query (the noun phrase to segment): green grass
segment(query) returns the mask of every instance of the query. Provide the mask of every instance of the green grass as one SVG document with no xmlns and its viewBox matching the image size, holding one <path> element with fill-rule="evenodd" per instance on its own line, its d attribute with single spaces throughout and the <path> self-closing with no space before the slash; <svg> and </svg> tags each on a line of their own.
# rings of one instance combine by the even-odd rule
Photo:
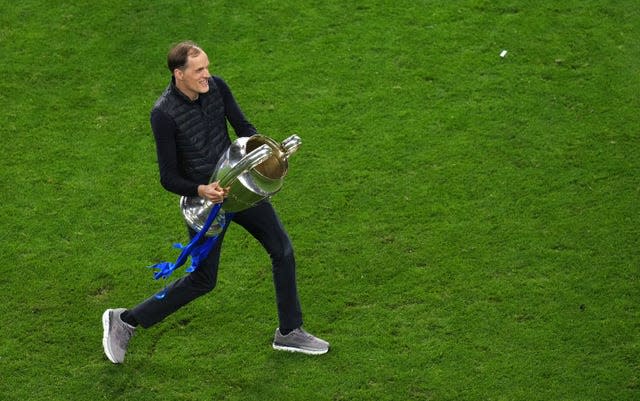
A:
<svg viewBox="0 0 640 401">
<path fill-rule="evenodd" d="M 353 1 L 116 2 L 2 1 L 0 7 L 0 151 L 2 268 L 0 274 L 0 399 L 5 400 L 546 400 L 634 400 L 640 398 L 640 250 L 640 100 L 640 7 L 636 1 Z M 178 256 L 169 245 L 186 239 L 175 197 L 159 187 L 154 143 L 148 123 L 149 111 L 168 81 L 164 58 L 171 42 L 193 38 L 208 51 L 214 74 L 224 76 L 249 119 L 264 133 L 280 140 L 297 132 L 305 144 L 294 157 L 284 190 L 273 200 L 293 240 L 299 264 L 298 276 L 306 328 L 332 342 L 332 352 L 316 358 L 271 351 L 270 341 L 277 322 L 268 256 L 237 226 L 226 238 L 218 288 L 153 328 L 137 332 L 124 365 L 114 366 L 102 356 L 100 315 L 107 307 L 132 306 L 162 287 L 144 266 Z"/>
</svg>

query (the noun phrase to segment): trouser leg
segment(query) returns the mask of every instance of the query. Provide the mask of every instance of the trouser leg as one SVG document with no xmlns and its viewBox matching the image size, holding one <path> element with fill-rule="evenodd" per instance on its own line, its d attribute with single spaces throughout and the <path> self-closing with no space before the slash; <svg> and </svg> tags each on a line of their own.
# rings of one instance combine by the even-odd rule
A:
<svg viewBox="0 0 640 401">
<path fill-rule="evenodd" d="M 272 271 L 280 328 L 289 330 L 302 326 L 302 313 L 297 290 L 295 257 L 290 239 L 271 204 L 265 201 L 253 207 L 234 214 L 233 222 L 238 223 L 257 239 L 268 253 L 272 262 Z M 136 321 L 143 327 L 147 328 L 161 321 L 172 313 L 196 298 L 214 289 L 216 284 L 221 249 L 226 227 L 208 256 L 194 272 L 169 284 L 162 299 L 157 299 L 154 295 L 130 310 Z M 189 228 L 190 237 L 194 237 L 195 233 Z"/>
<path fill-rule="evenodd" d="M 296 264 L 292 245 L 289 237 L 271 204 L 267 201 L 263 201 L 255 206 L 235 214 L 233 221 L 243 227 L 260 242 L 271 258 L 273 281 L 275 290 L 280 329 L 294 329 L 302 326 L 302 313 L 297 291 L 296 276 Z"/>
<path fill-rule="evenodd" d="M 158 299 L 155 295 L 150 297 L 130 310 L 130 312 L 138 323 L 143 327 L 147 328 L 161 321 L 169 315 L 196 298 L 209 292 L 215 288 L 217 280 L 217 276 L 220 256 L 220 252 L 226 228 L 219 236 L 216 243 L 209 254 L 195 271 L 169 284 L 165 290 L 165 295 L 162 299 Z M 194 237 L 196 233 L 189 228 L 190 239 Z M 204 236 L 201 241 L 206 239 Z"/>
</svg>

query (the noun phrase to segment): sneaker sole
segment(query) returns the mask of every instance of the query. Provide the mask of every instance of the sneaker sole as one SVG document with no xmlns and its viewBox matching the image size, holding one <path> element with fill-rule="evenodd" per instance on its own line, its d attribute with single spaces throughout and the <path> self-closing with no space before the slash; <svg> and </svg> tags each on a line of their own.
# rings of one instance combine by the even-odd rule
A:
<svg viewBox="0 0 640 401">
<path fill-rule="evenodd" d="M 103 337 L 102 341 L 104 352 L 107 357 L 111 362 L 116 364 L 120 362 L 116 361 L 110 349 L 108 339 L 109 330 L 110 322 L 109 314 L 110 310 L 106 310 L 102 315 L 103 333 Z"/>
<path fill-rule="evenodd" d="M 277 350 L 290 352 L 295 353 L 301 353 L 309 355 L 321 355 L 326 353 L 330 350 L 329 349 L 321 350 L 311 350 L 281 345 L 274 343 L 272 345 L 273 349 Z"/>
</svg>

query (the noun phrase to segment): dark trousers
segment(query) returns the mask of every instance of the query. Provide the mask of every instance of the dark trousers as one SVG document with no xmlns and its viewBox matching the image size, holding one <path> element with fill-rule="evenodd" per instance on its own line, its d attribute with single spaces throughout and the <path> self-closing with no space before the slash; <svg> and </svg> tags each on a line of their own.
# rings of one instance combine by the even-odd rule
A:
<svg viewBox="0 0 640 401">
<path fill-rule="evenodd" d="M 302 316 L 300 304 L 297 292 L 294 254 L 291 242 L 274 209 L 268 201 L 262 201 L 254 207 L 235 213 L 232 222 L 238 224 L 244 228 L 261 243 L 270 256 L 272 263 L 272 272 L 275 289 L 279 323 L 281 329 L 294 329 L 302 326 Z M 141 326 L 147 328 L 159 322 L 172 313 L 196 298 L 209 292 L 215 288 L 217 280 L 217 275 L 221 248 L 226 230 L 220 234 L 214 247 L 208 256 L 195 271 L 169 284 L 164 299 L 157 299 L 154 295 L 130 310 L 133 316 Z M 189 233 L 192 239 L 196 233 L 189 228 Z"/>
</svg>

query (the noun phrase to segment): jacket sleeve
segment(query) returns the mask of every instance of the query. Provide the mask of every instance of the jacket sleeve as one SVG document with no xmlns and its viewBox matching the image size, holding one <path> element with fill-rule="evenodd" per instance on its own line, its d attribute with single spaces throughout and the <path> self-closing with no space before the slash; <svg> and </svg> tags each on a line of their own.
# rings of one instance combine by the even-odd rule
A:
<svg viewBox="0 0 640 401">
<path fill-rule="evenodd" d="M 176 194 L 183 196 L 198 196 L 197 188 L 199 184 L 184 178 L 180 172 L 176 147 L 176 135 L 177 127 L 174 120 L 158 109 L 154 109 L 151 113 L 151 125 L 155 140 L 160 176 L 160 182 L 165 189 Z"/>
<path fill-rule="evenodd" d="M 258 133 L 256 129 L 246 118 L 233 96 L 229 87 L 224 80 L 218 77 L 213 77 L 222 95 L 225 111 L 225 116 L 233 128 L 237 136 L 242 137 L 251 136 Z"/>
</svg>

